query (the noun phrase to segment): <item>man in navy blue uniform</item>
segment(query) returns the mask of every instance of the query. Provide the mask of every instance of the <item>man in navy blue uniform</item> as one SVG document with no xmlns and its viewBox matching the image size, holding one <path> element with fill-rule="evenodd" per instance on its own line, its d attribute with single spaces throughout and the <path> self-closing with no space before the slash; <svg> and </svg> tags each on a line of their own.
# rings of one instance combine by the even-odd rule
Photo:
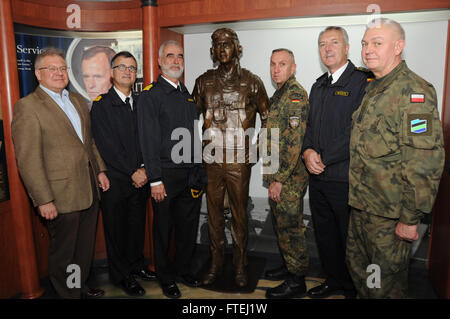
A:
<svg viewBox="0 0 450 319">
<path fill-rule="evenodd" d="M 113 85 L 106 94 L 102 94 L 94 100 L 91 112 L 92 132 L 100 153 L 108 169 L 107 173 L 111 185 L 110 189 L 103 193 L 101 204 L 110 276 L 111 281 L 122 288 L 126 293 L 132 296 L 143 296 L 146 292 L 134 277 L 146 280 L 156 280 L 156 274 L 148 270 L 144 263 L 144 258 L 143 254 L 145 235 L 146 205 L 149 193 L 146 173 L 140 148 L 137 130 L 137 95 L 133 93 L 131 89 L 136 79 L 137 65 L 135 58 L 128 52 L 124 51 L 115 55 L 111 61 Z"/>
<path fill-rule="evenodd" d="M 310 174 L 309 195 L 311 212 L 318 249 L 326 279 L 324 283 L 309 290 L 308 295 L 313 298 L 322 298 L 343 290 L 349 296 L 353 294 L 354 288 L 345 263 L 346 240 L 349 220 L 348 190 L 349 148 L 352 113 L 360 106 L 368 81 L 369 72 L 364 69 L 355 67 L 351 61 L 347 59 L 349 49 L 348 36 L 344 28 L 331 26 L 320 33 L 318 43 L 322 63 L 327 67 L 328 71 L 317 79 L 310 92 L 310 112 L 303 147 L 303 155 L 306 166 Z"/>
<path fill-rule="evenodd" d="M 192 97 L 180 79 L 184 71 L 184 50 L 177 41 L 167 41 L 161 45 L 158 60 L 162 73 L 155 82 L 145 88 L 140 97 L 138 105 L 138 129 L 145 166 L 151 187 L 151 193 L 154 212 L 154 220 L 153 231 L 155 264 L 157 276 L 164 294 L 170 298 L 179 298 L 181 294 L 175 282 L 180 282 L 192 287 L 197 287 L 201 283 L 191 274 L 191 263 L 195 247 L 201 201 L 201 196 L 193 196 L 189 182 L 189 175 L 195 166 L 195 162 L 201 162 L 201 154 L 196 154 L 197 158 L 194 163 L 194 138 L 198 116 L 197 107 Z M 168 255 L 173 227 L 175 235 L 175 258 L 171 261 Z M 176 140 L 181 134 L 182 138 Z M 201 151 L 200 142 L 198 150 Z"/>
</svg>

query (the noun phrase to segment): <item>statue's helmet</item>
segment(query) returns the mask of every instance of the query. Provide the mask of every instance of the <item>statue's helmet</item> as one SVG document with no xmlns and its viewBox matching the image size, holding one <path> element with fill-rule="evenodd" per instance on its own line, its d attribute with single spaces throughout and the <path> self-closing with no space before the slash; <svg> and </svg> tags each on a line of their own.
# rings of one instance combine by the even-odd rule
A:
<svg viewBox="0 0 450 319">
<path fill-rule="evenodd" d="M 239 61 L 240 56 L 242 52 L 242 48 L 240 44 L 239 39 L 235 31 L 229 28 L 222 28 L 215 30 L 211 36 L 212 42 L 213 47 L 211 49 L 211 53 L 213 60 L 214 63 L 218 60 L 214 51 L 214 45 L 221 39 L 226 38 L 230 39 L 233 43 L 234 47 L 234 54 Z"/>
</svg>

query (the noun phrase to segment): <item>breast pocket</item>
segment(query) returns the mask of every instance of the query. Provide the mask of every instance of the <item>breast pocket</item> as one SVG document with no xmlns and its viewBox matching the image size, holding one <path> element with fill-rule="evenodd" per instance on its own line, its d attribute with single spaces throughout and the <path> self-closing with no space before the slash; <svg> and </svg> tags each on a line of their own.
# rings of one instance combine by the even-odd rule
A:
<svg viewBox="0 0 450 319">
<path fill-rule="evenodd" d="M 399 136 L 398 131 L 390 127 L 383 116 L 377 118 L 374 122 L 364 125 L 367 129 L 363 132 L 364 140 L 364 148 L 367 154 L 371 157 L 375 158 L 384 157 L 398 153 L 399 148 L 398 137 Z M 392 158 L 393 160 L 396 158 Z"/>
</svg>

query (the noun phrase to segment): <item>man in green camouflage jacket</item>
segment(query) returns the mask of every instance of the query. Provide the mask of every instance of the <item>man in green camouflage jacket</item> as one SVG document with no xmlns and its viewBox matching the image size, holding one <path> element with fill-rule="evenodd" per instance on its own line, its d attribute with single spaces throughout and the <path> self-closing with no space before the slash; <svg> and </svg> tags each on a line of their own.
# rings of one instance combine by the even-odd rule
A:
<svg viewBox="0 0 450 319">
<path fill-rule="evenodd" d="M 277 89 L 270 101 L 269 116 L 267 122 L 267 132 L 272 136 L 277 129 L 280 140 L 270 143 L 269 148 L 271 156 L 279 156 L 279 166 L 277 172 L 263 172 L 263 181 L 265 186 L 269 188 L 268 193 L 272 213 L 275 219 L 275 230 L 278 237 L 278 242 L 283 259 L 288 272 L 285 282 L 278 286 L 267 290 L 266 298 L 289 298 L 301 296 L 307 292 L 304 278 L 309 264 L 309 260 L 306 249 L 305 228 L 303 221 L 303 199 L 308 183 L 308 174 L 301 158 L 301 150 L 307 122 L 309 107 L 307 94 L 303 87 L 297 82 L 294 75 L 296 67 L 293 53 L 286 49 L 277 49 L 272 52 L 270 68 L 272 80 L 277 84 Z"/>
<path fill-rule="evenodd" d="M 411 71 L 401 57 L 405 42 L 404 30 L 397 22 L 387 19 L 379 19 L 370 23 L 362 40 L 362 58 L 367 67 L 373 72 L 376 78 L 366 89 L 366 94 L 359 109 L 353 114 L 353 120 L 350 143 L 349 204 L 352 208 L 347 247 L 347 261 L 351 275 L 360 298 L 407 298 L 408 267 L 411 251 L 411 243 L 418 239 L 417 228 L 423 214 L 430 213 L 437 193 L 444 162 L 443 135 L 437 105 L 436 93 L 432 85 Z"/>
</svg>

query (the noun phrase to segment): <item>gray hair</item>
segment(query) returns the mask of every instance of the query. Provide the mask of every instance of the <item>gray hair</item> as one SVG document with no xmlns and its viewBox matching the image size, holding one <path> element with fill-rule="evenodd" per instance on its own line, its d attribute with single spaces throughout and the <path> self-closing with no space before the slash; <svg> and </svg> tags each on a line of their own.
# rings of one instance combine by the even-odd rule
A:
<svg viewBox="0 0 450 319">
<path fill-rule="evenodd" d="M 345 45 L 349 45 L 349 38 L 347 33 L 345 29 L 341 27 L 337 26 L 329 26 L 326 28 L 319 34 L 318 41 L 320 41 L 320 38 L 325 32 L 330 31 L 337 31 L 341 32 L 342 35 L 344 40 Z"/>
<path fill-rule="evenodd" d="M 179 42 L 175 40 L 170 40 L 166 41 L 160 46 L 159 51 L 159 56 L 161 59 L 163 54 L 164 48 L 168 45 L 175 45 L 183 49 L 183 48 Z"/>
<path fill-rule="evenodd" d="M 48 56 L 60 56 L 64 61 L 65 59 L 65 55 L 63 51 L 57 48 L 53 47 L 49 47 L 42 49 L 35 59 L 34 66 L 36 70 L 40 67 L 43 59 L 44 58 Z"/>
<path fill-rule="evenodd" d="M 371 20 L 368 24 L 365 30 L 375 27 L 383 25 L 385 25 L 389 27 L 394 29 L 395 31 L 399 36 L 401 40 L 405 40 L 405 32 L 403 28 L 399 23 L 394 20 L 387 18 L 378 18 Z"/>
<path fill-rule="evenodd" d="M 274 49 L 272 52 L 272 56 L 274 53 L 281 52 L 285 52 L 289 54 L 292 59 L 292 62 L 295 63 L 295 59 L 294 55 L 292 51 L 286 48 L 277 48 L 279 49 Z"/>
<path fill-rule="evenodd" d="M 116 53 L 112 48 L 104 46 L 93 46 L 83 52 L 81 60 L 83 61 L 86 60 L 90 59 L 99 54 L 104 53 L 107 58 L 109 63 L 113 57 L 114 57 Z"/>
</svg>

